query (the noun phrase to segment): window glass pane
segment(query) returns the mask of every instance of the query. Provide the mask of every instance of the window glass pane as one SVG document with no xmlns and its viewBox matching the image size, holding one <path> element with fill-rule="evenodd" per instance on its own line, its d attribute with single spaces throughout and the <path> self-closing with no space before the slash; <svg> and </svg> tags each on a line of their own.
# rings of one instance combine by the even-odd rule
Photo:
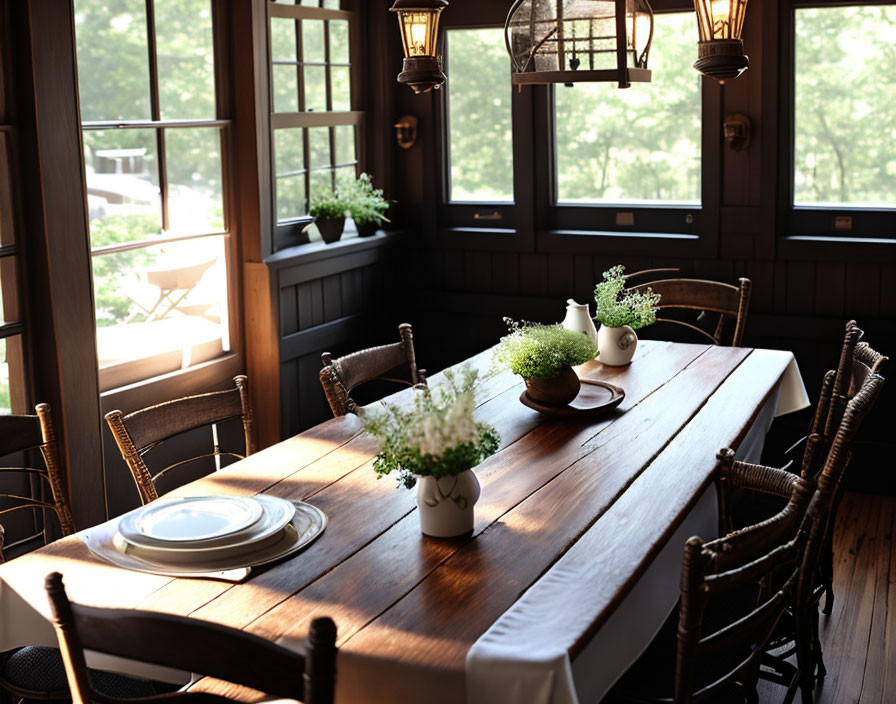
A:
<svg viewBox="0 0 896 704">
<path fill-rule="evenodd" d="M 321 112 L 327 110 L 326 89 L 326 68 L 323 66 L 306 66 L 304 67 L 305 111 L 314 111 Z"/>
<path fill-rule="evenodd" d="M 0 325 L 19 321 L 18 294 L 18 289 L 16 265 L 16 257 L 11 255 L 0 259 Z"/>
<path fill-rule="evenodd" d="M 298 79 L 296 66 L 290 65 L 276 65 L 272 66 L 274 89 L 274 112 L 299 112 L 298 93 Z"/>
<path fill-rule="evenodd" d="M 310 181 L 311 195 L 332 189 L 333 180 L 333 172 L 329 169 L 324 169 L 322 170 L 314 170 L 310 172 Z"/>
<path fill-rule="evenodd" d="M 278 176 L 276 181 L 277 197 L 277 210 L 278 222 L 285 222 L 302 217 L 307 211 L 305 200 L 305 179 L 303 174 L 298 176 L 282 177 Z"/>
<path fill-rule="evenodd" d="M 0 414 L 5 415 L 14 414 L 26 414 L 30 412 L 25 406 L 25 398 L 23 382 L 24 377 L 22 339 L 21 334 L 0 340 Z"/>
<path fill-rule="evenodd" d="M 216 118 L 213 32 L 210 0 L 154 0 L 160 99 L 160 110 L 162 119 L 212 119 Z"/>
<path fill-rule="evenodd" d="M 448 76 L 448 100 L 449 144 L 451 175 L 450 201 L 513 201 L 512 130 L 510 60 L 505 47 L 503 30 L 496 29 L 452 30 L 447 31 Z"/>
<path fill-rule="evenodd" d="M 329 128 L 312 128 L 308 130 L 309 135 L 310 165 L 312 167 L 328 166 L 332 164 L 330 152 Z"/>
<path fill-rule="evenodd" d="M 355 126 L 336 126 L 335 130 L 336 164 L 353 164 L 356 160 Z"/>
<path fill-rule="evenodd" d="M 347 111 L 351 110 L 351 88 L 350 69 L 347 67 L 331 67 L 331 76 L 332 108 L 335 111 Z"/>
<path fill-rule="evenodd" d="M 325 45 L 324 43 L 325 33 L 324 21 L 320 20 L 310 20 L 306 19 L 301 21 L 302 29 L 302 43 L 303 61 L 309 63 L 325 63 Z"/>
<path fill-rule="evenodd" d="M 322 7 L 326 9 L 340 9 L 340 0 L 323 0 Z"/>
<path fill-rule="evenodd" d="M 271 43 L 272 59 L 275 61 L 296 61 L 296 22 L 291 19 L 275 17 L 271 19 Z"/>
<path fill-rule="evenodd" d="M 307 212 L 305 201 L 306 197 L 305 191 L 303 133 L 302 129 L 284 129 L 275 131 L 274 136 L 278 222 L 294 219 L 303 215 Z"/>
<path fill-rule="evenodd" d="M 177 128 L 165 130 L 168 178 L 170 231 L 177 233 L 201 234 L 224 230 L 223 211 L 221 159 L 221 131 L 214 128 Z"/>
<path fill-rule="evenodd" d="M 653 47 L 650 54 L 652 81 L 621 90 L 613 83 L 580 83 L 571 88 L 560 85 L 554 86 L 555 102 L 557 193 L 559 202 L 645 204 L 700 203 L 701 196 L 701 77 L 692 67 L 694 50 L 694 13 L 656 14 Z"/>
<path fill-rule="evenodd" d="M 224 236 L 172 243 L 93 257 L 93 271 L 97 326 L 97 340 L 100 368 L 109 368 L 158 356 L 150 375 L 144 367 L 140 379 L 175 370 L 214 358 L 229 348 L 229 332 L 227 326 L 227 298 Z"/>
<path fill-rule="evenodd" d="M 798 8 L 795 12 L 794 204 L 805 205 L 892 207 L 896 172 L 896 83 L 891 78 L 896 70 L 894 39 L 896 35 L 896 6 L 870 6 Z"/>
<path fill-rule="evenodd" d="M 350 59 L 349 38 L 349 26 L 348 21 L 342 20 L 329 20 L 330 42 L 330 63 L 337 63 L 348 64 Z"/>
<path fill-rule="evenodd" d="M 151 118 L 146 16 L 144 0 L 74 0 L 81 116 L 84 121 L 147 120 Z"/>
<path fill-rule="evenodd" d="M 141 240 L 161 232 L 161 207 L 156 150 L 155 130 L 122 129 L 103 131 L 88 130 L 83 133 L 86 169 L 88 205 L 92 248 Z"/>
</svg>

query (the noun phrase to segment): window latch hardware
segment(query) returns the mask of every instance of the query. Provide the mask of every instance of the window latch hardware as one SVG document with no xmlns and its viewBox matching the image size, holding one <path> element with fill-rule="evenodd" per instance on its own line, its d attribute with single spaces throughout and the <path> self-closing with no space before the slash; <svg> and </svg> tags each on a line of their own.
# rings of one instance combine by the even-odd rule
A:
<svg viewBox="0 0 896 704">
<path fill-rule="evenodd" d="M 496 210 L 490 213 L 480 213 L 478 212 L 474 214 L 473 219 L 477 221 L 499 221 L 503 219 L 501 213 Z"/>
<path fill-rule="evenodd" d="M 843 231 L 847 231 L 852 230 L 853 226 L 853 218 L 850 216 L 835 216 L 834 225 L 835 230 Z"/>
</svg>

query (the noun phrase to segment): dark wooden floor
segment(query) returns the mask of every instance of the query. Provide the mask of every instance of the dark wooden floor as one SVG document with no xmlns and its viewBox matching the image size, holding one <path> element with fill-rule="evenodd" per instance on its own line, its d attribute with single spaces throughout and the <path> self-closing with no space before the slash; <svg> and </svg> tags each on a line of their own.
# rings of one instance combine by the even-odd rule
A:
<svg viewBox="0 0 896 704">
<path fill-rule="evenodd" d="M 815 700 L 817 704 L 885 704 L 896 703 L 896 557 L 893 540 L 896 529 L 896 498 L 854 493 L 847 493 L 844 498 L 837 520 L 835 550 L 835 600 L 832 615 L 821 617 L 821 632 L 828 675 L 818 687 Z M 761 683 L 760 696 L 762 704 L 778 703 L 782 699 L 783 689 L 767 683 Z"/>
</svg>

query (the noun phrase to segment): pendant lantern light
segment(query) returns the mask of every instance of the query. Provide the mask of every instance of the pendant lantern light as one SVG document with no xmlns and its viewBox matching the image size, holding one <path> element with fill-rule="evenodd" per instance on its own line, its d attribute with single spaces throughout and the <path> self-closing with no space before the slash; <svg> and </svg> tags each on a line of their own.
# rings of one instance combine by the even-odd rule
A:
<svg viewBox="0 0 896 704">
<path fill-rule="evenodd" d="M 439 18 L 441 11 L 450 4 L 445 0 L 396 0 L 390 10 L 397 14 L 405 55 L 402 72 L 398 76 L 398 82 L 409 86 L 418 94 L 441 88 L 446 79 L 441 67 L 441 57 L 437 51 Z"/>
<path fill-rule="evenodd" d="M 513 68 L 512 82 L 517 85 L 606 81 L 617 82 L 620 88 L 626 88 L 633 82 L 649 82 L 652 74 L 647 68 L 647 60 L 653 33 L 653 12 L 648 0 L 516 0 L 509 11 L 505 27 L 505 37 Z"/>
<path fill-rule="evenodd" d="M 715 78 L 721 82 L 729 78 L 735 78 L 749 67 L 749 59 L 744 53 L 742 34 L 746 8 L 748 0 L 695 0 L 700 40 L 698 46 L 698 58 L 693 67 L 703 74 Z"/>
</svg>

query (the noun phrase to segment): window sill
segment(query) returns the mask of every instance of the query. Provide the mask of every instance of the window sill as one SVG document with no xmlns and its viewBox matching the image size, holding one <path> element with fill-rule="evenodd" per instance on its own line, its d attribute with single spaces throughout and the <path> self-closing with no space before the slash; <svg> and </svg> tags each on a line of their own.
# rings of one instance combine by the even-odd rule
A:
<svg viewBox="0 0 896 704">
<path fill-rule="evenodd" d="M 890 260 L 896 252 L 896 238 L 881 238 L 846 236 L 821 236 L 791 235 L 778 238 L 777 254 L 781 259 L 790 260 L 870 261 Z"/>
<path fill-rule="evenodd" d="M 391 246 L 404 241 L 411 232 L 407 228 L 387 231 L 379 230 L 375 235 L 362 238 L 355 235 L 341 239 L 336 242 L 330 244 L 320 241 L 297 245 L 283 249 L 263 260 L 273 271 L 299 263 L 303 264 L 316 262 L 336 257 L 340 257 L 386 246 Z"/>
<path fill-rule="evenodd" d="M 625 231 L 553 229 L 537 231 L 536 236 L 536 246 L 538 251 L 570 253 L 580 253 L 584 252 L 597 254 L 693 257 L 709 256 L 713 254 L 713 244 L 695 234 L 673 233 L 653 233 Z"/>
</svg>

